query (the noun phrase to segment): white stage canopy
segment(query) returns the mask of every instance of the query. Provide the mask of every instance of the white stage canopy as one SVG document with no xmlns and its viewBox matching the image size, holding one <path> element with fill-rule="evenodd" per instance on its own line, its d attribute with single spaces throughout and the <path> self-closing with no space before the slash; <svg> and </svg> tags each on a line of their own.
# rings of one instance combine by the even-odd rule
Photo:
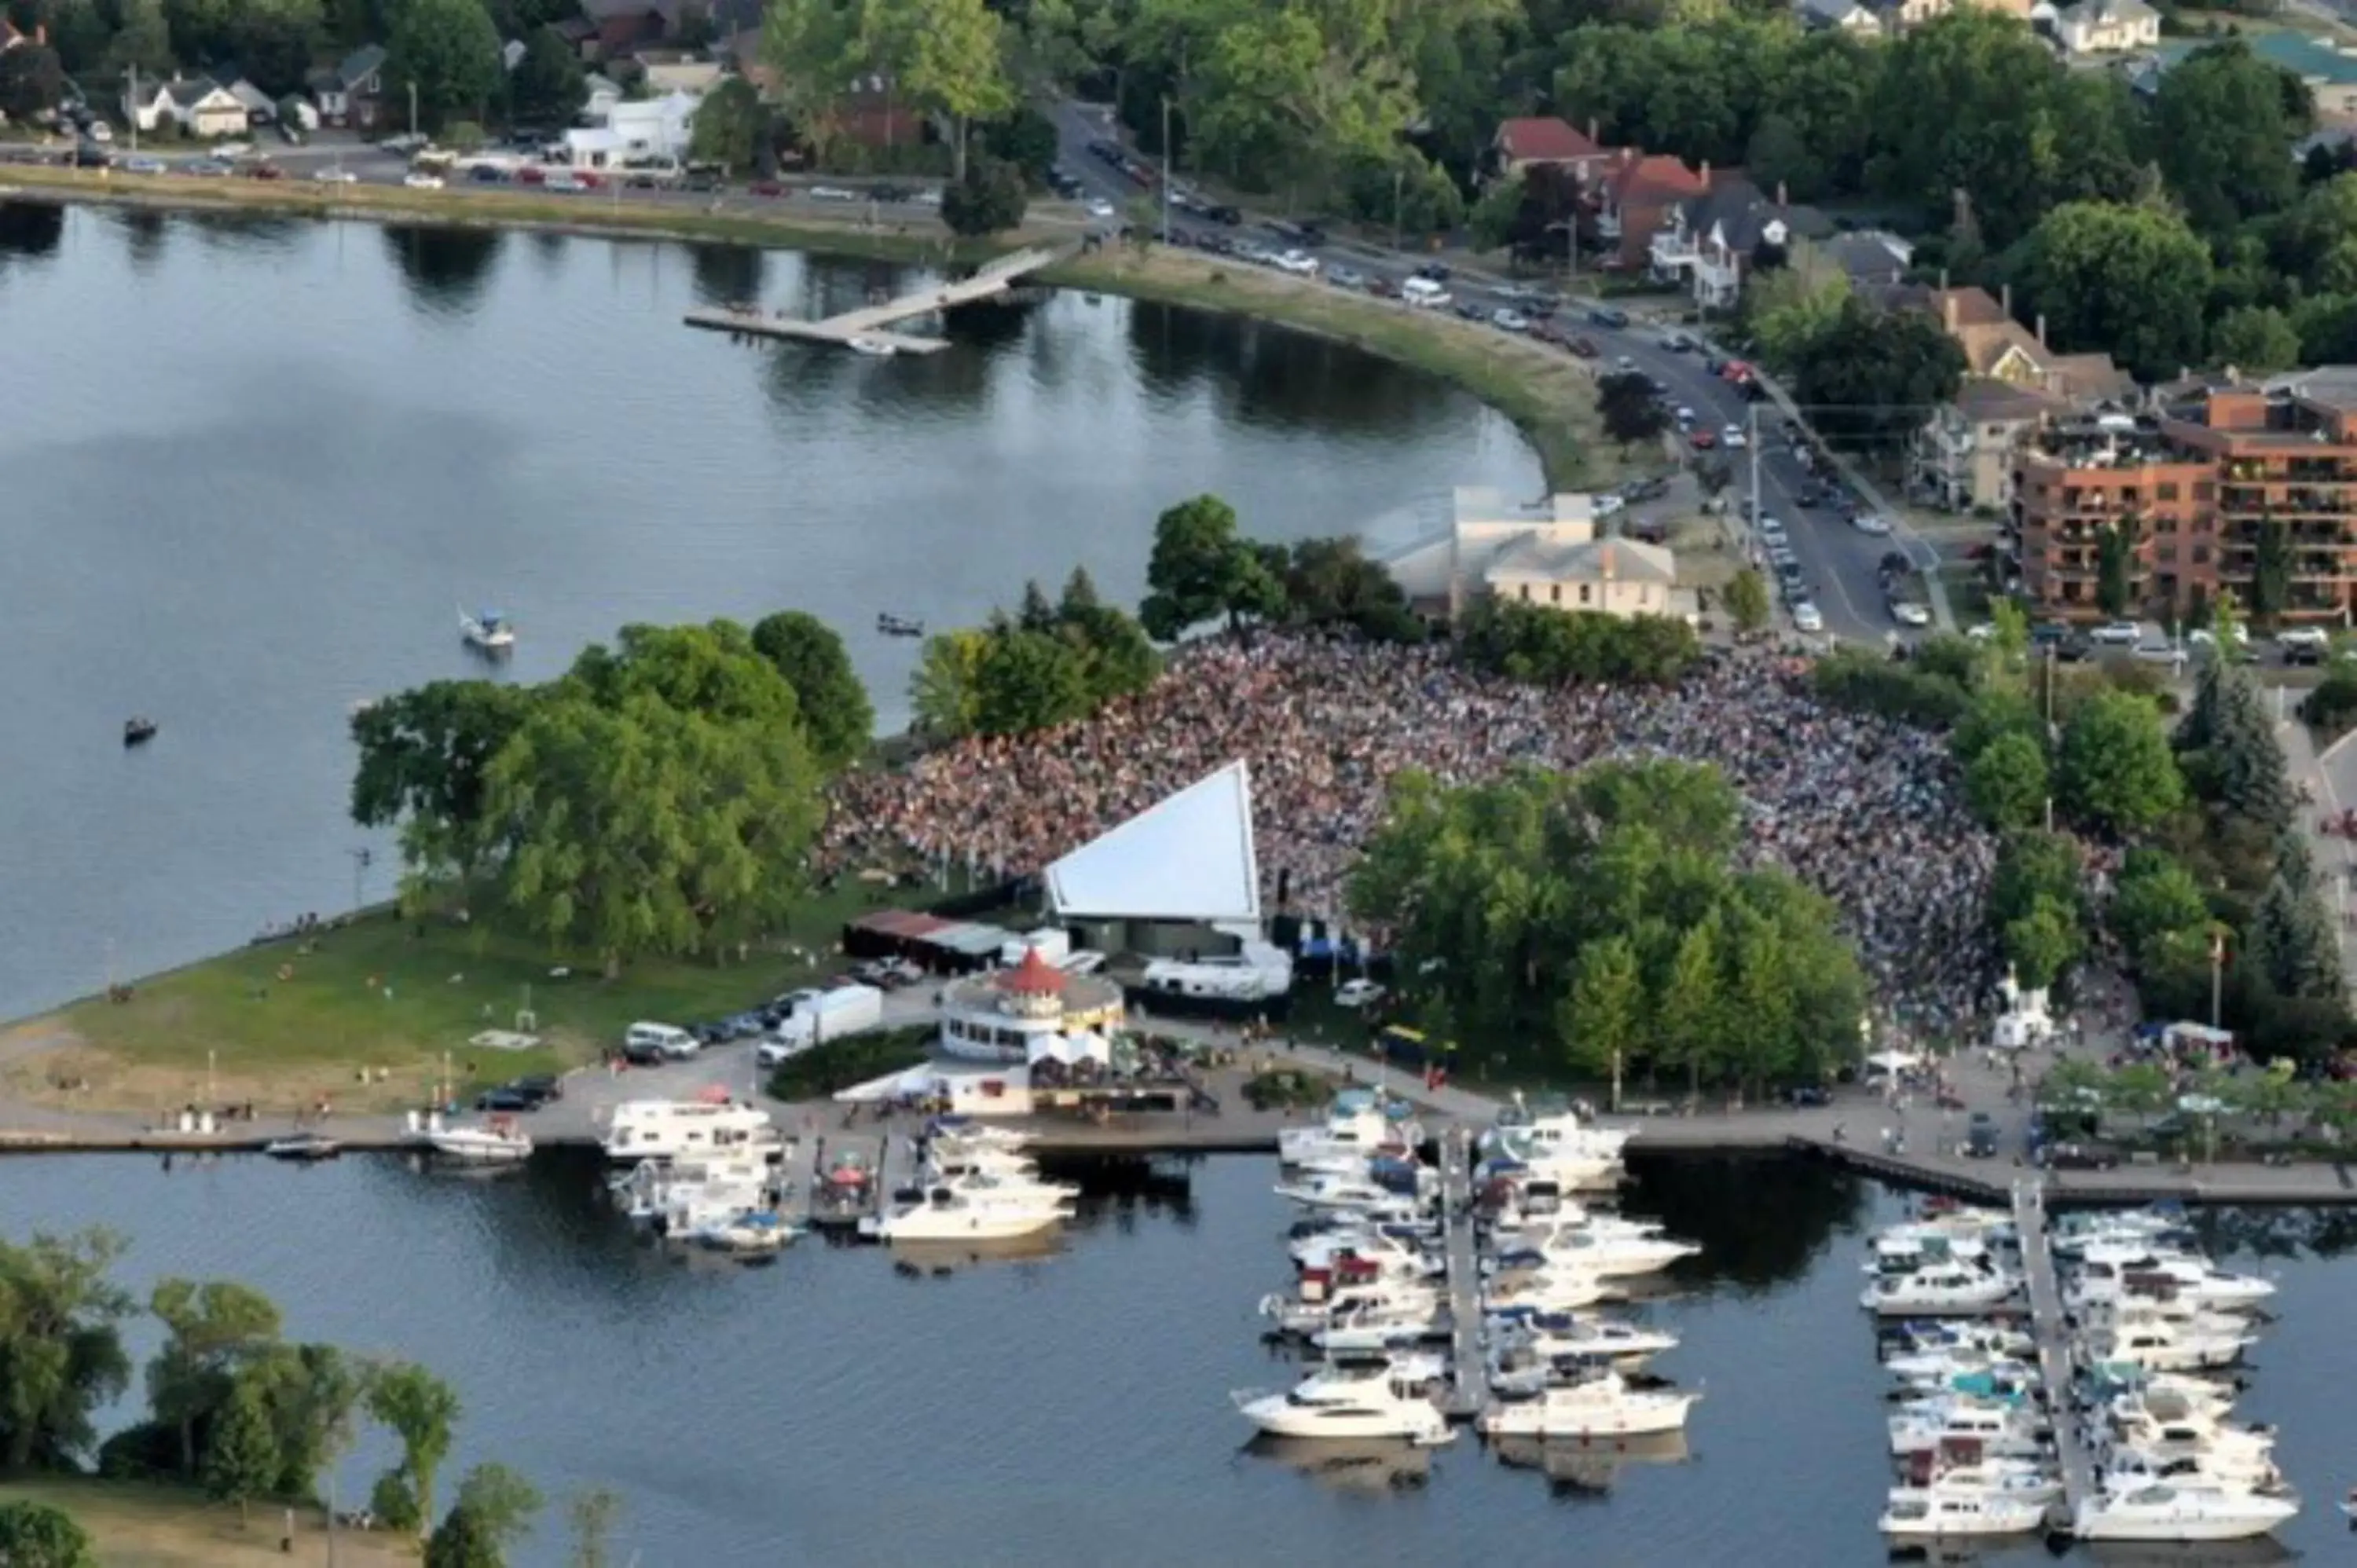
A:
<svg viewBox="0 0 2357 1568">
<path fill-rule="evenodd" d="M 1260 883 L 1252 828 L 1251 794 L 1247 765 L 1238 759 L 1069 854 L 1047 868 L 1046 878 L 1050 902 L 1059 917 L 1178 920 L 1260 922 Z"/>
</svg>

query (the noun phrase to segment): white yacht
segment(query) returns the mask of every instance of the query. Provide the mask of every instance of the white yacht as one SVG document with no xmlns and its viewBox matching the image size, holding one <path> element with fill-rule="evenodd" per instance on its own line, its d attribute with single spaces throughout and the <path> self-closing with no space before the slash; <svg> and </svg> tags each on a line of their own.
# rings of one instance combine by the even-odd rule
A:
<svg viewBox="0 0 2357 1568">
<path fill-rule="evenodd" d="M 1978 1348 L 1939 1348 L 1889 1356 L 1882 1364 L 1895 1380 L 1904 1382 L 1943 1381 L 1976 1374 L 2009 1377 L 2025 1370 L 2034 1370 L 2033 1364 L 2021 1359 L 2023 1355 L 2035 1355 L 2034 1347 L 2016 1355 Z"/>
<path fill-rule="evenodd" d="M 2125 1492 L 2103 1492 L 2083 1500 L 2073 1517 L 2072 1533 L 2084 1541 L 2215 1541 L 2248 1539 L 2267 1533 L 2297 1515 L 2298 1503 L 2291 1498 L 2229 1488 L 2157 1484 Z"/>
<path fill-rule="evenodd" d="M 512 651 L 517 636 L 512 626 L 500 612 L 487 609 L 470 613 L 463 608 L 458 609 L 457 618 L 462 639 L 468 645 L 488 653 L 500 654 Z"/>
<path fill-rule="evenodd" d="M 1484 1435 L 1554 1438 L 1595 1438 L 1650 1434 L 1683 1429 L 1691 1407 L 1701 1398 L 1698 1393 L 1663 1389 L 1634 1390 L 1619 1374 L 1608 1373 L 1581 1382 L 1550 1387 L 1532 1398 L 1497 1402 L 1477 1422 Z"/>
<path fill-rule="evenodd" d="M 2038 1344 L 2030 1334 L 2002 1323 L 1952 1320 L 1904 1324 L 1885 1331 L 1891 1335 L 1885 1357 L 1915 1354 L 1961 1354 L 1975 1353 L 2020 1358 L 2036 1356 Z"/>
<path fill-rule="evenodd" d="M 532 1155 L 534 1143 L 509 1116 L 496 1116 L 480 1124 L 446 1122 L 438 1112 L 429 1116 L 410 1140 L 437 1158 L 459 1164 L 487 1165 L 520 1163 Z"/>
<path fill-rule="evenodd" d="M 1511 1144 L 1527 1152 L 1512 1155 L 1532 1164 L 1531 1155 L 1542 1160 L 1559 1155 L 1619 1158 L 1631 1135 L 1631 1130 L 1603 1127 L 1585 1119 L 1559 1098 L 1544 1097 L 1534 1102 L 1517 1091 L 1512 1105 L 1501 1112 L 1491 1133 L 1483 1139 L 1485 1152 L 1493 1147 L 1501 1148 Z"/>
<path fill-rule="evenodd" d="M 1680 1342 L 1674 1334 L 1617 1318 L 1569 1314 L 1540 1314 L 1501 1327 L 1494 1337 L 1500 1349 L 1516 1352 L 1546 1364 L 1567 1359 L 1606 1362 L 1621 1370 L 1638 1370 L 1654 1357 L 1675 1349 Z"/>
<path fill-rule="evenodd" d="M 752 1151 L 766 1158 L 782 1162 L 784 1143 L 769 1112 L 753 1105 L 725 1099 L 683 1101 L 654 1100 L 624 1101 L 613 1107 L 601 1144 L 608 1161 L 634 1164 L 642 1160 L 669 1161 L 680 1158 Z"/>
<path fill-rule="evenodd" d="M 2001 1458 L 2038 1458 L 2044 1447 L 2037 1419 L 2030 1412 L 2010 1406 L 1955 1396 L 1930 1402 L 1927 1407 L 1904 1409 L 1889 1418 L 1890 1450 L 1897 1458 L 1943 1451 L 1953 1444 L 1975 1444 L 1982 1454 Z"/>
<path fill-rule="evenodd" d="M 1353 1225 L 1302 1237 L 1290 1244 L 1289 1256 L 1300 1271 L 1336 1270 L 1353 1261 L 1375 1265 L 1387 1276 L 1405 1273 L 1437 1274 L 1445 1271 L 1445 1261 L 1421 1245 L 1421 1239 L 1412 1230 L 1375 1225 Z"/>
<path fill-rule="evenodd" d="M 643 1159 L 608 1182 L 611 1195 L 629 1218 L 639 1224 L 651 1223 L 669 1207 L 674 1197 L 699 1191 L 726 1188 L 761 1190 L 782 1182 L 782 1165 L 761 1151 L 746 1149 L 673 1161 Z"/>
<path fill-rule="evenodd" d="M 1510 1268 L 1517 1259 L 1531 1259 L 1532 1266 L 1572 1269 L 1603 1278 L 1657 1273 L 1684 1259 L 1700 1254 L 1700 1247 L 1661 1235 L 1590 1230 L 1583 1226 L 1565 1226 L 1544 1234 L 1533 1242 L 1529 1231 L 1511 1249 L 1501 1242 L 1499 1251 L 1500 1268 Z"/>
<path fill-rule="evenodd" d="M 2185 1411 L 2167 1417 L 2148 1410 L 2124 1418 L 2115 1413 L 2113 1419 L 2117 1447 L 2141 1452 L 2162 1463 L 2190 1458 L 2233 1474 L 2259 1474 L 2273 1465 L 2274 1434 L 2268 1427 L 2237 1424 L 2208 1412 Z"/>
<path fill-rule="evenodd" d="M 1383 1101 L 1370 1090 L 1349 1090 L 1340 1094 L 1321 1122 L 1313 1125 L 1282 1129 L 1279 1133 L 1279 1154 L 1282 1164 L 1297 1166 L 1337 1156 L 1364 1160 L 1380 1153 L 1412 1151 L 1422 1136 L 1413 1122 L 1394 1122 Z"/>
<path fill-rule="evenodd" d="M 692 1240 L 705 1249 L 738 1255 L 756 1256 L 780 1251 L 802 1234 L 801 1229 L 772 1212 L 748 1208 L 729 1218 L 701 1226 L 693 1232 Z"/>
<path fill-rule="evenodd" d="M 861 1221 L 861 1232 L 888 1242 L 957 1241 L 1015 1239 L 1054 1229 L 1071 1217 L 1071 1204 L 1035 1192 L 996 1187 L 985 1181 L 969 1179 L 955 1185 L 937 1185 L 924 1190 L 917 1199 Z"/>
<path fill-rule="evenodd" d="M 1400 1301 L 1361 1300 L 1343 1305 L 1329 1313 L 1323 1326 L 1312 1329 L 1308 1336 L 1311 1344 L 1330 1357 L 1370 1355 L 1411 1345 L 1421 1340 L 1446 1337 L 1450 1328 L 1450 1316 L 1440 1301 L 1411 1298 Z"/>
<path fill-rule="evenodd" d="M 1876 1275 L 1909 1273 L 1929 1267 L 1953 1262 L 1981 1263 L 1990 1258 L 1989 1243 L 1983 1235 L 1926 1224 L 1915 1224 L 1885 1232 L 1874 1240 L 1864 1271 Z"/>
<path fill-rule="evenodd" d="M 1341 1211 L 1375 1217 L 1412 1218 L 1422 1209 L 1422 1200 L 1415 1194 L 1404 1193 L 1366 1176 L 1329 1173 L 1311 1174 L 1297 1181 L 1279 1183 L 1275 1188 L 1275 1194 L 1308 1209 Z"/>
<path fill-rule="evenodd" d="M 1231 1396 L 1239 1412 L 1260 1431 L 1274 1437 L 1320 1439 L 1400 1439 L 1421 1444 L 1445 1444 L 1452 1435 L 1447 1419 L 1428 1397 L 1424 1380 L 1380 1360 L 1363 1365 L 1330 1365 L 1286 1393 L 1243 1390 Z"/>
<path fill-rule="evenodd" d="M 1977 1490 L 1953 1488 L 1936 1483 L 1925 1488 L 1902 1487 L 1891 1489 L 1878 1526 L 1883 1534 L 1900 1539 L 1940 1539 L 2001 1536 L 2026 1533 L 2041 1525 L 2050 1499 L 2012 1497 Z"/>
<path fill-rule="evenodd" d="M 2259 1307 L 2276 1292 L 2273 1281 L 2222 1270 L 2201 1259 L 2178 1256 L 2155 1256 L 2147 1251 L 2126 1257 L 2106 1254 L 2103 1249 L 2091 1249 L 2064 1293 L 2065 1305 L 2076 1310 L 2147 1298 L 2183 1300 L 2219 1311 L 2248 1311 Z"/>
<path fill-rule="evenodd" d="M 1948 1466 L 1932 1473 L 1926 1486 L 1946 1492 L 1968 1492 L 2046 1504 L 2061 1499 L 2065 1493 L 2061 1476 L 2051 1466 L 2041 1462 L 2018 1459 L 1986 1459 L 1971 1464 Z"/>
<path fill-rule="evenodd" d="M 1480 1304 L 1485 1316 L 1522 1313 L 1550 1314 L 1574 1312 L 1621 1295 L 1619 1290 L 1596 1275 L 1571 1270 L 1544 1270 L 1505 1273 L 1484 1283 Z"/>
<path fill-rule="evenodd" d="M 2167 1459 L 2141 1449 L 2114 1446 L 2105 1453 L 2096 1478 L 2099 1486 L 2109 1491 L 2127 1491 L 2156 1484 L 2281 1491 L 2285 1482 L 2269 1455 L 2241 1451 L 2232 1456 L 2205 1451 Z"/>
<path fill-rule="evenodd" d="M 1260 1315 L 1275 1323 L 1280 1332 L 1307 1336 L 1328 1327 L 1342 1317 L 1367 1315 L 1422 1322 L 1436 1316 L 1444 1300 L 1437 1288 L 1426 1284 L 1395 1281 L 1373 1282 L 1344 1287 L 1320 1299 L 1269 1294 L 1259 1303 Z"/>
<path fill-rule="evenodd" d="M 1974 1313 L 1999 1305 L 2014 1294 L 2018 1283 L 2012 1275 L 2000 1270 L 1945 1263 L 1903 1274 L 1884 1275 L 1875 1280 L 1861 1296 L 1861 1306 L 1883 1316 L 1934 1316 L 1945 1313 Z"/>
<path fill-rule="evenodd" d="M 2256 1339 L 2246 1333 L 2212 1332 L 2194 1326 L 2156 1321 L 2094 1332 L 2086 1338 L 2089 1350 L 2099 1360 L 2136 1366 L 2158 1371 L 2193 1371 L 2221 1369 L 2233 1364 Z"/>
</svg>

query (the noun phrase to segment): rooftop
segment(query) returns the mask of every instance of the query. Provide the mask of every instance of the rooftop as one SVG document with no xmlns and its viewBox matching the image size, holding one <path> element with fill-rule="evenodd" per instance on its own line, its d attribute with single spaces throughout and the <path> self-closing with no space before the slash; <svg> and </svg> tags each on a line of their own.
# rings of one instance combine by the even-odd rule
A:
<svg viewBox="0 0 2357 1568">
<path fill-rule="evenodd" d="M 1499 124 L 1495 144 L 1507 158 L 1513 161 L 1566 161 L 1596 156 L 1604 150 L 1597 141 L 1555 115 L 1510 118 Z"/>
</svg>

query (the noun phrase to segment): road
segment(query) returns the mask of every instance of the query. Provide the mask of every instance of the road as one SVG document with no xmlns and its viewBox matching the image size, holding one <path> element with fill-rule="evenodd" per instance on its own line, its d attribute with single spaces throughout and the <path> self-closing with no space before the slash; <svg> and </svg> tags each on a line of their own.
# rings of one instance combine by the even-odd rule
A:
<svg viewBox="0 0 2357 1568">
<path fill-rule="evenodd" d="M 1895 546 L 1889 537 L 1870 536 L 1850 526 L 1840 510 L 1803 510 L 1797 498 L 1808 476 L 1781 434 L 1777 414 L 1760 413 L 1759 446 L 1725 454 L 1735 461 L 1736 494 L 1754 498 L 1749 514 L 1781 520 L 1827 632 L 1843 640 L 1883 644 L 1898 628 L 1878 576 L 1880 561 Z M 1584 317 L 1600 302 L 1568 296 L 1565 307 L 1576 319 L 1577 334 L 1596 343 L 1602 360 L 1652 377 L 1672 406 L 1692 409 L 1697 431 L 1748 427 L 1756 408 L 1736 387 L 1706 371 L 1707 349 L 1678 350 L 1666 346 L 1674 334 L 1657 324 L 1633 318 L 1626 328 L 1613 328 Z M 1094 155 L 1092 145 L 1115 139 L 1106 110 L 1068 101 L 1055 106 L 1060 167 L 1080 182 L 1084 198 L 1110 204 L 1113 217 L 1097 209 L 1097 222 L 1107 226 L 1126 220 L 1146 190 L 1118 166 Z M 1335 266 L 1395 285 L 1426 262 L 1426 257 L 1340 242 L 1308 248 L 1328 273 Z M 1232 228 L 1173 206 L 1166 215 L 1174 242 L 1199 245 L 1207 238 L 1251 233 L 1266 243 L 1278 238 L 1265 223 Z M 1492 309 L 1512 303 L 1510 281 L 1458 266 L 1448 285 L 1459 297 Z"/>
</svg>

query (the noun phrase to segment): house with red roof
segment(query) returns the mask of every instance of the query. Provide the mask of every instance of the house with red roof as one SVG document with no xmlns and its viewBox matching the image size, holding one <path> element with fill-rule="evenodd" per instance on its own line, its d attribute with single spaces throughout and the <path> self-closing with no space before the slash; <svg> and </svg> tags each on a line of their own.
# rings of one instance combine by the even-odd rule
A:
<svg viewBox="0 0 2357 1568">
<path fill-rule="evenodd" d="M 1641 269 L 1649 263 L 1652 241 L 1684 203 L 1711 189 L 1711 170 L 1707 160 L 1693 169 L 1673 156 L 1646 154 L 1636 148 L 1621 148 L 1599 180 L 1597 233 L 1622 268 Z"/>
<path fill-rule="evenodd" d="M 1495 177 L 1511 178 L 1535 166 L 1569 169 L 1576 179 L 1584 184 L 1612 163 L 1618 153 L 1597 140 L 1597 123 L 1591 120 L 1585 133 L 1557 116 L 1530 116 L 1507 119 L 1499 124 L 1491 147 Z"/>
</svg>

